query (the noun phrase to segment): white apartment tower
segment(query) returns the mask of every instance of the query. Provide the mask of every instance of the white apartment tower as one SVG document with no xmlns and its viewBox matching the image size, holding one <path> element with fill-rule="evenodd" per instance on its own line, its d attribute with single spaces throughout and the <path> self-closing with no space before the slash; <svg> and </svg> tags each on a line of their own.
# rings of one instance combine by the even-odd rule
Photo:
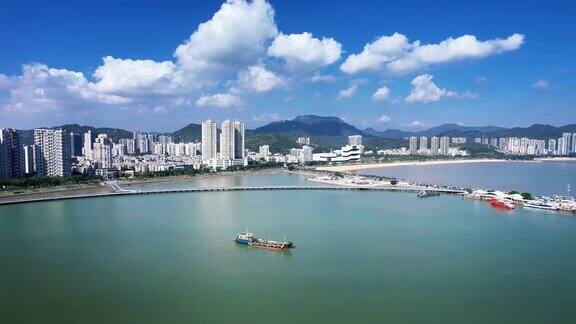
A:
<svg viewBox="0 0 576 324">
<path fill-rule="evenodd" d="M 450 140 L 449 137 L 444 136 L 440 138 L 440 154 L 443 155 L 449 155 L 449 144 Z"/>
<path fill-rule="evenodd" d="M 422 136 L 421 138 L 420 136 L 420 152 L 425 153 L 428 147 L 428 138 L 426 136 Z"/>
<path fill-rule="evenodd" d="M 235 133 L 234 124 L 228 120 L 223 121 L 221 126 L 220 143 L 220 158 L 223 160 L 233 160 L 235 155 Z"/>
<path fill-rule="evenodd" d="M 362 136 L 360 135 L 352 135 L 348 137 L 348 145 L 353 146 L 362 146 Z"/>
<path fill-rule="evenodd" d="M 36 162 L 36 173 L 40 176 L 58 176 L 62 177 L 71 175 L 71 170 L 72 166 L 71 161 L 71 150 L 69 133 L 61 129 L 54 130 L 52 129 L 34 129 L 34 139 L 38 152 Z"/>
<path fill-rule="evenodd" d="M 216 123 L 210 120 L 208 120 L 202 123 L 202 160 L 206 160 L 215 159 L 217 156 L 217 147 L 216 142 L 217 132 Z"/>
<path fill-rule="evenodd" d="M 94 143 L 93 148 L 93 160 L 99 163 L 101 168 L 107 169 L 112 167 L 112 148 L 109 140 L 106 134 L 99 134 Z"/>
<path fill-rule="evenodd" d="M 412 154 L 416 154 L 417 152 L 417 144 L 418 138 L 414 136 L 413 136 L 409 138 L 409 153 Z"/>
<path fill-rule="evenodd" d="M 92 139 L 91 132 L 89 129 L 84 135 L 83 151 L 83 155 L 88 159 L 92 159 Z"/>
<path fill-rule="evenodd" d="M 439 138 L 435 136 L 434 135 L 431 139 L 431 147 L 430 149 L 431 155 L 437 155 L 439 152 Z"/>
</svg>

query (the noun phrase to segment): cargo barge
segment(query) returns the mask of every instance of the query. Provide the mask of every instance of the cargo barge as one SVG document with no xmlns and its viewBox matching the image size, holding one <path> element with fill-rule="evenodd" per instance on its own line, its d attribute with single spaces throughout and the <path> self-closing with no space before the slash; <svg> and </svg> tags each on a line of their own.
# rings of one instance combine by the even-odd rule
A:
<svg viewBox="0 0 576 324">
<path fill-rule="evenodd" d="M 293 242 L 285 241 L 280 241 L 266 240 L 257 238 L 254 234 L 246 231 L 247 232 L 242 232 L 237 235 L 235 242 L 239 244 L 243 244 L 255 247 L 274 250 L 286 250 L 294 247 Z"/>
</svg>

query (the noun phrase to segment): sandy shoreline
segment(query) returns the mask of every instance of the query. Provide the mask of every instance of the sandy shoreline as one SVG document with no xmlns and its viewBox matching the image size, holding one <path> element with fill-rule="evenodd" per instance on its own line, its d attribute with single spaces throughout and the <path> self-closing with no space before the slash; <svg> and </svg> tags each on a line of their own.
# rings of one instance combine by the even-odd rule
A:
<svg viewBox="0 0 576 324">
<path fill-rule="evenodd" d="M 454 164 L 477 163 L 491 163 L 514 162 L 527 162 L 525 161 L 502 160 L 500 159 L 470 159 L 466 160 L 447 160 L 425 161 L 392 162 L 384 163 L 359 164 L 349 165 L 325 166 L 316 168 L 316 170 L 321 171 L 346 172 L 369 169 L 382 168 L 394 167 L 403 166 L 422 166 L 437 165 Z"/>
</svg>

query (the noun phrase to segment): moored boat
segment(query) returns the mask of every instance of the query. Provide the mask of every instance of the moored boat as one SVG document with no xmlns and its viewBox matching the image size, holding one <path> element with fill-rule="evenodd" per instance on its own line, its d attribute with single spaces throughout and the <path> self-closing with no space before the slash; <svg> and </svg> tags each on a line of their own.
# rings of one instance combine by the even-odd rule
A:
<svg viewBox="0 0 576 324">
<path fill-rule="evenodd" d="M 501 199 L 495 198 L 493 198 L 489 200 L 490 204 L 495 207 L 509 209 L 513 209 L 516 207 L 515 204 L 509 201 Z"/>
<path fill-rule="evenodd" d="M 262 248 L 276 250 L 284 250 L 289 249 L 294 247 L 293 242 L 285 241 L 278 241 L 259 239 L 252 233 L 246 231 L 238 234 L 235 240 L 236 243 Z"/>
<path fill-rule="evenodd" d="M 544 201 L 535 200 L 532 200 L 524 202 L 523 206 L 529 208 L 539 209 L 550 210 L 557 210 L 558 208 L 552 204 Z"/>
<path fill-rule="evenodd" d="M 433 191 L 421 190 L 418 194 L 417 196 L 422 198 L 427 197 L 437 196 L 441 195 L 436 191 Z"/>
</svg>

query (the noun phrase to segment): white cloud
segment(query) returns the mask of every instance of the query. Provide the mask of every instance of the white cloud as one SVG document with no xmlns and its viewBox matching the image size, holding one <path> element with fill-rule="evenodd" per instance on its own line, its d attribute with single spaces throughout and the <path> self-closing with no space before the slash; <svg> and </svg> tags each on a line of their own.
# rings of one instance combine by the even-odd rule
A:
<svg viewBox="0 0 576 324">
<path fill-rule="evenodd" d="M 482 83 L 486 82 L 488 78 L 485 76 L 477 76 L 474 80 L 475 83 Z"/>
<path fill-rule="evenodd" d="M 271 5 L 265 0 L 246 1 L 242 0 L 227 0 L 210 20 L 199 25 L 197 29 L 184 44 L 179 45 L 174 53 L 177 61 L 185 70 L 204 73 L 220 73 L 243 67 L 247 65 L 256 63 L 259 58 L 265 53 L 267 41 L 275 37 L 278 32 L 274 19 L 274 11 Z"/>
<path fill-rule="evenodd" d="M 335 76 L 331 75 L 325 75 L 318 73 L 320 72 L 315 72 L 314 74 L 310 79 L 311 82 L 333 82 L 337 80 L 337 79 Z"/>
<path fill-rule="evenodd" d="M 423 122 L 419 120 L 417 120 L 410 123 L 402 123 L 401 126 L 412 128 L 425 128 L 433 126 L 429 123 Z"/>
<path fill-rule="evenodd" d="M 287 35 L 281 34 L 276 37 L 268 49 L 268 55 L 275 57 L 284 59 L 286 61 L 288 68 L 292 70 L 305 71 L 313 70 L 333 63 L 339 59 L 341 54 L 341 44 L 332 38 L 322 38 L 322 40 L 315 38 L 308 31 L 300 34 L 293 34 Z"/>
<path fill-rule="evenodd" d="M 215 107 L 220 108 L 239 107 L 244 105 L 243 100 L 238 96 L 233 94 L 227 93 L 218 93 L 211 96 L 202 96 L 196 101 L 196 105 L 200 107 Z"/>
<path fill-rule="evenodd" d="M 96 69 L 94 76 L 98 82 L 93 85 L 94 89 L 106 93 L 128 93 L 133 91 L 162 92 L 173 90 L 177 86 L 173 84 L 174 74 L 176 68 L 175 64 L 170 61 L 158 62 L 151 60 L 142 60 L 120 59 L 109 56 L 103 58 L 104 64 Z"/>
<path fill-rule="evenodd" d="M 337 97 L 337 99 L 344 99 L 349 98 L 353 96 L 357 90 L 358 86 L 357 84 L 352 84 L 351 86 L 346 89 L 340 91 Z"/>
<path fill-rule="evenodd" d="M 158 114 L 162 114 L 167 112 L 168 111 L 166 107 L 159 105 L 160 106 L 156 106 L 153 110 L 153 113 Z"/>
<path fill-rule="evenodd" d="M 546 90 L 550 89 L 550 85 L 548 81 L 546 80 L 537 80 L 532 86 L 533 89 Z"/>
<path fill-rule="evenodd" d="M 351 74 L 367 70 L 401 73 L 407 72 L 432 65 L 467 59 L 476 59 L 486 57 L 490 55 L 506 52 L 518 49 L 524 43 L 524 35 L 514 34 L 505 39 L 499 38 L 480 42 L 474 35 L 466 35 L 456 38 L 449 38 L 437 44 L 430 44 L 422 45 L 420 41 L 410 42 L 405 35 L 396 33 L 391 36 L 382 36 L 372 43 L 366 44 L 362 52 L 350 55 L 340 67 L 343 72 Z"/>
<path fill-rule="evenodd" d="M 252 119 L 250 119 L 254 122 L 261 123 L 266 123 L 278 121 L 285 119 L 278 114 L 276 113 L 266 113 L 261 115 L 252 117 Z"/>
<path fill-rule="evenodd" d="M 379 87 L 376 91 L 372 96 L 373 100 L 379 102 L 389 100 L 390 96 L 390 89 L 385 86 Z"/>
<path fill-rule="evenodd" d="M 377 122 L 382 123 L 387 123 L 391 121 L 391 118 L 389 116 L 384 115 L 380 116 L 377 120 Z"/>
<path fill-rule="evenodd" d="M 465 91 L 458 95 L 459 98 L 464 99 L 476 99 L 480 96 L 477 93 L 469 91 Z"/>
<path fill-rule="evenodd" d="M 280 76 L 273 72 L 268 70 L 262 65 L 254 65 L 256 66 L 251 66 L 246 69 L 239 72 L 238 78 L 238 82 L 241 88 L 254 92 L 265 92 L 270 91 L 274 89 L 279 88 L 286 86 L 286 81 Z"/>
<path fill-rule="evenodd" d="M 433 76 L 428 74 L 424 74 L 418 76 L 413 79 L 411 83 L 413 87 L 408 97 L 406 97 L 406 101 L 410 103 L 427 103 L 434 102 L 439 100 L 443 97 L 453 97 L 458 96 L 456 92 L 440 88 L 432 81 Z"/>
</svg>

